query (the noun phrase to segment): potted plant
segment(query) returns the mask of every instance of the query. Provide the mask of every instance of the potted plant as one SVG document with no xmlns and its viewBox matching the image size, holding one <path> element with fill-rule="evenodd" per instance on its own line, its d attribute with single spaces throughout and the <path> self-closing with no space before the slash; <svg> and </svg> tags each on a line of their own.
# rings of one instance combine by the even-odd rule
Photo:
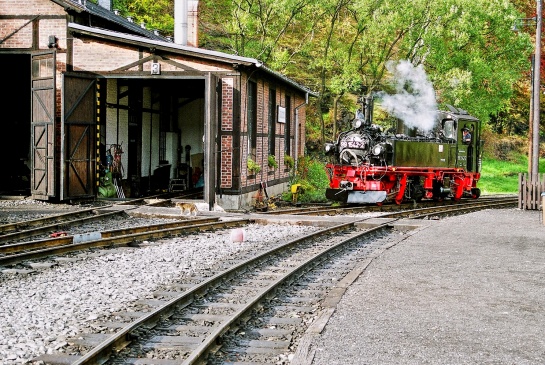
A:
<svg viewBox="0 0 545 365">
<path fill-rule="evenodd" d="M 284 158 L 284 164 L 289 170 L 293 169 L 294 165 L 294 158 L 288 155 L 285 155 Z"/>
<path fill-rule="evenodd" d="M 247 166 L 249 174 L 254 175 L 260 172 L 262 167 L 253 160 L 254 159 L 248 158 L 247 162 Z"/>
<path fill-rule="evenodd" d="M 278 167 L 278 162 L 277 164 L 276 157 L 273 155 L 269 155 L 268 158 L 268 167 L 274 169 Z"/>
</svg>

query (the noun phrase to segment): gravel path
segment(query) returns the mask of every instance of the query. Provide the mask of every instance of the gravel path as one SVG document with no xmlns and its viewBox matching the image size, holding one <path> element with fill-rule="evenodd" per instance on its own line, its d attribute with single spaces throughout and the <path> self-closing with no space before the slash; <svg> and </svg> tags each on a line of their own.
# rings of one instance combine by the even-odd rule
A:
<svg viewBox="0 0 545 365">
<path fill-rule="evenodd" d="M 57 352 L 67 345 L 66 340 L 91 326 L 92 322 L 109 313 L 126 310 L 134 301 L 148 297 L 163 284 L 168 284 L 181 277 L 202 276 L 203 271 L 224 260 L 242 255 L 245 251 L 260 248 L 265 249 L 274 243 L 305 235 L 318 229 L 313 227 L 286 225 L 263 225 L 253 224 L 245 227 L 246 237 L 243 243 L 232 242 L 230 229 L 162 240 L 146 244 L 141 247 L 99 251 L 95 257 L 82 253 L 75 262 L 59 262 L 56 266 L 29 274 L 11 274 L 0 269 L 0 365 L 25 363 L 40 354 Z"/>
<path fill-rule="evenodd" d="M 315 352 L 314 365 L 413 364 L 545 364 L 545 228 L 540 218 L 542 212 L 506 209 L 483 211 L 441 220 L 394 246 L 379 256 L 347 291 L 314 347 Z"/>
</svg>

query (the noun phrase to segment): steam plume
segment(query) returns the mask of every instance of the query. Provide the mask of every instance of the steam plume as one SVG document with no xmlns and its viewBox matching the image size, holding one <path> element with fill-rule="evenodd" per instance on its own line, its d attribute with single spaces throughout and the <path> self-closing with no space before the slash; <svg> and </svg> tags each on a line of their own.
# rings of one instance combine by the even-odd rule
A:
<svg viewBox="0 0 545 365">
<path fill-rule="evenodd" d="M 396 90 L 396 94 L 390 95 L 384 92 L 378 93 L 382 100 L 382 107 L 389 113 L 402 120 L 408 127 L 412 128 L 416 127 L 424 131 L 429 131 L 434 127 L 437 106 L 434 89 L 430 81 L 428 80 L 422 65 L 415 67 L 408 61 L 404 60 L 397 62 L 391 61 L 387 62 L 386 67 L 394 77 Z"/>
</svg>

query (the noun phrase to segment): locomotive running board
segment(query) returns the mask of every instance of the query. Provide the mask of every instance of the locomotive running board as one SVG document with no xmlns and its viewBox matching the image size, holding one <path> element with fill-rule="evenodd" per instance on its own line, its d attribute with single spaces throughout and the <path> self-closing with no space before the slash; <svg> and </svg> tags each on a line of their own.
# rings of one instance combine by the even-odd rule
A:
<svg viewBox="0 0 545 365">
<path fill-rule="evenodd" d="M 348 191 L 347 203 L 379 203 L 385 200 L 387 195 L 385 191 Z"/>
</svg>

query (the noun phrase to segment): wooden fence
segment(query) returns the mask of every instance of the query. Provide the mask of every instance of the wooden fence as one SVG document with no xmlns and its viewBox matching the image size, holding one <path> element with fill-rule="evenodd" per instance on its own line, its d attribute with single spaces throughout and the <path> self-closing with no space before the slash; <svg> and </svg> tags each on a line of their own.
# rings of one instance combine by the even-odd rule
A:
<svg viewBox="0 0 545 365">
<path fill-rule="evenodd" d="M 537 181 L 532 181 L 531 177 L 526 173 L 519 173 L 519 198 L 518 205 L 519 209 L 532 210 L 542 210 L 542 198 L 541 194 L 545 192 L 545 174 L 539 175 L 539 173 L 537 177 Z"/>
</svg>

